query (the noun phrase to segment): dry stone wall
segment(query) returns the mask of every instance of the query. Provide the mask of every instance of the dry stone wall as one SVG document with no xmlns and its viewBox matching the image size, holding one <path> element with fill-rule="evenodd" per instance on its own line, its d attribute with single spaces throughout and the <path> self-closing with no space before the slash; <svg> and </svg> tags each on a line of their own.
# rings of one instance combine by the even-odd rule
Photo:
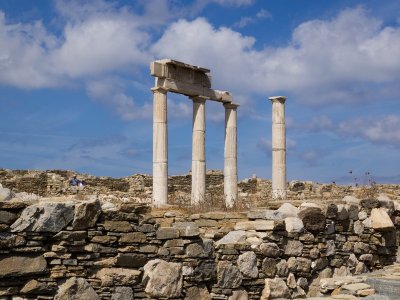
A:
<svg viewBox="0 0 400 300">
<path fill-rule="evenodd" d="M 99 199 L 94 197 L 78 201 L 76 197 L 61 197 L 30 199 L 13 198 L 9 189 L 2 188 L 0 206 L 0 300 L 25 299 L 190 299 L 257 299 L 296 298 L 332 292 L 325 287 L 321 289 L 319 282 L 324 278 L 369 272 L 394 262 L 399 249 L 400 207 L 396 201 L 348 198 L 346 203 L 337 205 L 332 203 L 321 208 L 318 204 L 307 202 L 298 207 L 285 203 L 276 210 L 256 209 L 246 212 L 213 212 L 193 214 L 187 214 L 179 210 L 151 210 L 148 206 L 127 201 L 114 202 L 110 199 Z"/>
</svg>

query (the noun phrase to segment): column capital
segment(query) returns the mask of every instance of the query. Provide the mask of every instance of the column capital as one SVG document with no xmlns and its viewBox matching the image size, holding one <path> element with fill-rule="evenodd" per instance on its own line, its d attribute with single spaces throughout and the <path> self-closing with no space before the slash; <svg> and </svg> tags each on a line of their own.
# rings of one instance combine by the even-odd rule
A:
<svg viewBox="0 0 400 300">
<path fill-rule="evenodd" d="M 286 99 L 286 97 L 284 96 L 274 96 L 267 98 L 272 102 L 276 102 L 285 103 Z"/>
<path fill-rule="evenodd" d="M 162 87 L 160 87 L 156 86 L 156 87 L 151 88 L 151 90 L 153 93 L 157 93 L 156 92 L 165 94 L 169 91 L 168 90 Z"/>
<path fill-rule="evenodd" d="M 225 103 L 222 105 L 226 108 L 224 109 L 238 109 L 236 108 L 240 106 L 240 105 L 232 103 Z"/>
<path fill-rule="evenodd" d="M 207 99 L 207 98 L 203 96 L 190 96 L 192 97 L 188 97 L 193 101 L 195 102 L 204 103 Z"/>
</svg>

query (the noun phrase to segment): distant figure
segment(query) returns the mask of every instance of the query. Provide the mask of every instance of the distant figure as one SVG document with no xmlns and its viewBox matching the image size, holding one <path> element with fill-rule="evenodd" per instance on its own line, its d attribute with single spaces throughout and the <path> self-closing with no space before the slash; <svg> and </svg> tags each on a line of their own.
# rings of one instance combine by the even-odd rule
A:
<svg viewBox="0 0 400 300">
<path fill-rule="evenodd" d="M 73 193 L 77 193 L 79 186 L 81 183 L 81 182 L 77 177 L 75 174 L 69 182 L 71 187 L 71 189 Z"/>
</svg>

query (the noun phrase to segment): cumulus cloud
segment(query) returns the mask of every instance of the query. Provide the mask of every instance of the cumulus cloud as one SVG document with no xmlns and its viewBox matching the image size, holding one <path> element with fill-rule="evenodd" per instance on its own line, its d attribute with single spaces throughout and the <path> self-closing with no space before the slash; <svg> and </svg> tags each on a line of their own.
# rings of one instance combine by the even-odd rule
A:
<svg viewBox="0 0 400 300">
<path fill-rule="evenodd" d="M 255 16 L 251 16 L 241 17 L 241 18 L 238 22 L 234 24 L 234 27 L 243 28 L 249 25 L 250 24 L 256 23 L 260 20 L 264 19 L 268 19 L 272 18 L 272 17 L 271 13 L 264 9 L 261 9 L 261 10 L 257 12 Z"/>
<path fill-rule="evenodd" d="M 302 102 L 312 104 L 341 103 L 350 103 L 367 101 L 379 97 L 391 97 L 400 91 L 398 84 L 400 77 L 400 60 L 396 59 L 400 51 L 400 29 L 399 25 L 383 26 L 380 20 L 368 15 L 364 9 L 360 7 L 343 11 L 331 20 L 314 20 L 300 24 L 294 31 L 290 42 L 287 46 L 277 48 L 269 47 L 260 50 L 256 49 L 256 40 L 250 36 L 245 36 L 227 27 L 214 28 L 207 20 L 199 18 L 192 21 L 180 20 L 172 24 L 164 33 L 160 40 L 151 48 L 157 57 L 170 57 L 206 67 L 212 67 L 215 83 L 219 88 L 250 93 L 270 94 L 280 91 L 292 93 Z"/>
<path fill-rule="evenodd" d="M 338 132 L 344 135 L 358 136 L 375 143 L 383 143 L 387 144 L 400 145 L 400 115 L 388 115 L 378 119 L 359 118 L 352 120 L 346 121 L 339 124 Z"/>
</svg>

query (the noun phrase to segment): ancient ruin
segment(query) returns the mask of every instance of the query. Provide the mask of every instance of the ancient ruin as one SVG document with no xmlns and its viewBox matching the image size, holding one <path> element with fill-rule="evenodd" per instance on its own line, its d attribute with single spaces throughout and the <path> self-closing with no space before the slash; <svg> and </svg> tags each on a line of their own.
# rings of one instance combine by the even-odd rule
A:
<svg viewBox="0 0 400 300">
<path fill-rule="evenodd" d="M 205 179 L 206 169 L 205 146 L 205 105 L 206 99 L 223 103 L 226 111 L 225 130 L 225 149 L 224 170 L 226 185 L 225 189 L 226 205 L 230 208 L 237 199 L 237 169 L 236 110 L 238 106 L 232 103 L 232 97 L 231 93 L 211 89 L 211 81 L 210 70 L 169 59 L 165 59 L 152 62 L 150 67 L 151 75 L 155 77 L 155 86 L 152 90 L 154 94 L 153 107 L 153 206 L 160 207 L 167 205 L 168 195 L 168 147 L 167 124 L 167 92 L 172 92 L 188 96 L 193 102 L 192 172 L 192 204 L 198 204 L 205 200 Z"/>
</svg>

